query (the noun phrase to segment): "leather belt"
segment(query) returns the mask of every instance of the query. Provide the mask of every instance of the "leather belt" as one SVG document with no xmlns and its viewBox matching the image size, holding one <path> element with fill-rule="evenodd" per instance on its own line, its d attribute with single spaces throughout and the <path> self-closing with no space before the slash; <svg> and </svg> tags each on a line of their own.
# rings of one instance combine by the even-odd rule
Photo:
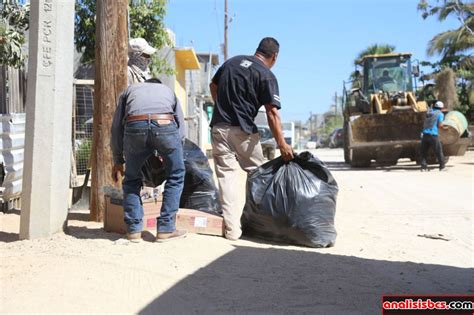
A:
<svg viewBox="0 0 474 315">
<path fill-rule="evenodd" d="M 167 121 L 168 123 L 175 120 L 174 116 L 170 114 L 147 114 L 143 115 L 134 115 L 128 116 L 126 120 L 127 122 L 140 121 L 146 121 L 150 120 L 157 121 Z"/>
</svg>

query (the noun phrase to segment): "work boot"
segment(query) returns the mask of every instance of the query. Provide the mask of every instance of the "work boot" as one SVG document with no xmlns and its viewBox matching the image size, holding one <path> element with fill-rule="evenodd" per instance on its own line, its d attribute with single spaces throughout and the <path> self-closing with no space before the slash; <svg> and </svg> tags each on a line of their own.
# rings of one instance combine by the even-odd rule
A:
<svg viewBox="0 0 474 315">
<path fill-rule="evenodd" d="M 134 233 L 127 233 L 126 238 L 131 242 L 136 243 L 140 243 L 142 240 L 141 236 L 141 232 L 136 232 Z"/>
<path fill-rule="evenodd" d="M 166 242 L 179 239 L 184 238 L 187 236 L 187 231 L 183 230 L 176 230 L 173 232 L 158 232 L 156 238 L 156 242 Z"/>
<path fill-rule="evenodd" d="M 237 241 L 239 238 L 240 237 L 235 237 L 228 234 L 226 234 L 225 237 L 227 240 L 233 241 Z"/>
<path fill-rule="evenodd" d="M 439 170 L 440 172 L 444 172 L 447 171 L 446 167 L 444 166 L 440 167 Z"/>
<path fill-rule="evenodd" d="M 426 167 L 422 167 L 421 170 L 421 172 L 426 172 L 430 170 Z"/>
</svg>

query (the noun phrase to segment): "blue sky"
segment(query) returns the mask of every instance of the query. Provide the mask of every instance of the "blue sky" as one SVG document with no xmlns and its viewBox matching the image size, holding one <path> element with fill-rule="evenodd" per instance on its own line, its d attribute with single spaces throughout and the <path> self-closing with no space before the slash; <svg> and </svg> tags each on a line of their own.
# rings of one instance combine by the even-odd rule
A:
<svg viewBox="0 0 474 315">
<path fill-rule="evenodd" d="M 279 82 L 282 105 L 281 116 L 284 121 L 299 120 L 305 121 L 309 116 L 309 112 L 322 113 L 328 110 L 336 92 L 340 94 L 342 90 L 342 83 L 353 69 L 353 61 L 359 52 L 373 43 L 384 43 L 395 45 L 398 52 L 412 52 L 415 58 L 421 60 L 436 60 L 438 57 L 428 58 L 426 54 L 427 43 L 434 35 L 449 29 L 457 28 L 459 24 L 454 18 L 440 23 L 434 16 L 424 21 L 416 8 L 419 0 L 229 0 L 229 16 L 234 17 L 229 29 L 229 56 L 244 54 L 253 54 L 260 39 L 266 36 L 276 37 L 280 44 L 280 54 L 276 65 L 272 69 Z M 165 24 L 176 33 L 176 45 L 181 46 L 193 46 L 197 52 L 220 52 L 220 46 L 223 41 L 224 0 L 169 0 Z"/>
</svg>

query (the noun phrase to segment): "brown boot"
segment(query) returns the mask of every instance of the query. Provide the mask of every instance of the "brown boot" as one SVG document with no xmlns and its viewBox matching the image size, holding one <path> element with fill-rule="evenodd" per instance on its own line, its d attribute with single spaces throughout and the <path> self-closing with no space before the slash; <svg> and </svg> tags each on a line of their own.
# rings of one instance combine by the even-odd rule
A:
<svg viewBox="0 0 474 315">
<path fill-rule="evenodd" d="M 137 232 L 135 233 L 127 233 L 126 237 L 129 241 L 134 243 L 138 243 L 142 241 L 141 234 L 141 232 Z"/>
<path fill-rule="evenodd" d="M 156 238 L 156 242 L 166 242 L 178 239 L 185 238 L 187 235 L 187 231 L 183 230 L 176 230 L 173 232 L 158 232 Z"/>
</svg>

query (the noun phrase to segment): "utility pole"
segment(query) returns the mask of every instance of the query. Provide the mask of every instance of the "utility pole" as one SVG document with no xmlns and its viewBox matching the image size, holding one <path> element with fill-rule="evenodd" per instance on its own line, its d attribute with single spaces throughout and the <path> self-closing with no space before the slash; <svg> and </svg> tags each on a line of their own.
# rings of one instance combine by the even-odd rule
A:
<svg viewBox="0 0 474 315">
<path fill-rule="evenodd" d="M 64 229 L 68 210 L 69 180 L 71 164 L 71 143 L 72 99 L 74 16 L 74 0 L 56 1 L 37 0 L 31 2 L 29 39 L 28 81 L 26 113 L 24 154 L 20 228 L 20 239 L 30 239 L 49 236 Z"/>
<path fill-rule="evenodd" d="M 228 58 L 228 0 L 225 0 L 225 5 L 224 24 L 224 60 L 225 62 Z"/>
<path fill-rule="evenodd" d="M 96 221 L 103 221 L 105 205 L 104 186 L 116 186 L 111 176 L 111 172 L 113 164 L 112 155 L 109 144 L 112 121 L 119 95 L 127 87 L 127 67 L 128 33 L 127 22 L 128 0 L 98 0 L 96 11 L 96 34 L 95 67 L 94 103 L 93 124 L 93 146 L 91 163 L 92 173 L 90 219 Z"/>
</svg>

